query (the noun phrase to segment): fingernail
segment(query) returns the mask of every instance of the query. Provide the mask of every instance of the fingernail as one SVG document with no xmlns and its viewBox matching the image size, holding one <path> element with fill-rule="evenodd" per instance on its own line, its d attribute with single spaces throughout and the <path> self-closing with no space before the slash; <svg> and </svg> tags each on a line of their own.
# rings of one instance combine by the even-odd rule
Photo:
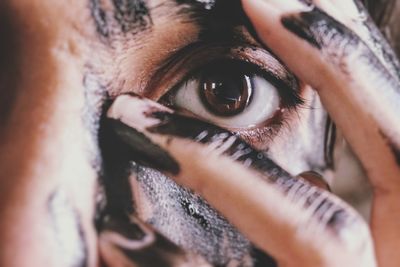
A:
<svg viewBox="0 0 400 267">
<path fill-rule="evenodd" d="M 136 130 L 143 131 L 147 128 L 159 124 L 160 120 L 153 116 L 150 115 L 155 112 L 161 112 L 172 113 L 172 110 L 168 109 L 168 108 L 150 100 L 138 96 L 128 95 L 122 95 L 117 97 L 110 108 L 107 113 L 107 117 L 116 120 L 118 120 L 129 126 L 135 126 Z"/>
<path fill-rule="evenodd" d="M 173 174 L 178 174 L 180 169 L 178 164 L 171 155 L 152 140 L 146 133 L 151 128 L 163 123 L 163 119 L 154 114 L 161 113 L 169 114 L 173 111 L 157 103 L 150 100 L 135 96 L 127 95 L 122 95 L 117 98 L 111 106 L 107 113 L 108 121 L 108 126 L 112 128 L 117 136 L 126 144 L 128 144 L 134 159 L 143 165 Z"/>
<path fill-rule="evenodd" d="M 298 176 L 306 180 L 312 184 L 318 187 L 331 192 L 330 186 L 329 185 L 324 179 L 322 175 L 314 171 L 307 171 L 305 172 L 304 172 L 299 175 Z"/>
</svg>

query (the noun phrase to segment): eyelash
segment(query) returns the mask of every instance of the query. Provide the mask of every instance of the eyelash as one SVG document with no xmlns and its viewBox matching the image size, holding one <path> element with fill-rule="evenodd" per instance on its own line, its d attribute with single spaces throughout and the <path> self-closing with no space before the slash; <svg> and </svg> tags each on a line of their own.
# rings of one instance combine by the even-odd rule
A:
<svg viewBox="0 0 400 267">
<path fill-rule="evenodd" d="M 263 48 L 248 46 L 242 46 L 234 48 L 230 47 L 224 47 L 225 54 L 221 58 L 221 53 L 215 53 L 215 51 L 208 53 L 214 47 L 209 45 L 201 47 L 191 45 L 170 58 L 158 71 L 152 80 L 159 80 L 156 78 L 175 72 L 180 69 L 185 69 L 184 74 L 180 76 L 174 84 L 161 89 L 162 93 L 158 97 L 158 101 L 165 105 L 176 109 L 171 100 L 179 86 L 189 79 L 194 77 L 201 69 L 214 62 L 224 60 L 235 62 L 241 62 L 248 67 L 248 71 L 256 73 L 264 78 L 274 86 L 276 87 L 281 99 L 281 109 L 271 118 L 262 124 L 250 129 L 234 130 L 241 137 L 254 146 L 260 148 L 277 136 L 284 126 L 289 124 L 287 122 L 293 113 L 297 113 L 298 109 L 303 106 L 305 102 L 301 95 L 301 87 L 298 80 L 294 76 L 289 73 L 282 77 L 276 71 L 272 71 L 267 64 L 263 64 L 262 60 L 250 56 L 246 53 L 265 53 L 270 61 L 272 57 Z M 189 66 L 189 68 L 185 65 L 192 65 L 196 58 L 203 62 L 196 62 L 195 66 Z M 233 54 L 232 50 L 241 53 L 240 56 Z M 199 55 L 208 55 L 208 58 L 199 58 Z"/>
<path fill-rule="evenodd" d="M 258 74 L 269 82 L 278 89 L 278 92 L 282 100 L 281 102 L 282 108 L 292 109 L 297 107 L 303 105 L 305 101 L 301 96 L 299 90 L 299 85 L 298 81 L 294 77 L 290 84 L 284 82 L 280 79 L 272 74 L 266 71 L 259 66 L 249 62 L 236 59 L 230 59 L 226 60 L 223 60 L 227 63 L 236 64 L 240 63 L 244 66 L 247 73 L 251 73 Z M 171 105 L 171 102 L 165 99 L 172 95 L 175 90 L 183 83 L 189 80 L 189 79 L 196 78 L 197 74 L 202 71 L 202 69 L 210 65 L 221 62 L 219 58 L 210 63 L 204 64 L 192 71 L 187 75 L 171 89 L 167 90 L 169 91 L 161 97 L 161 101 L 163 101 L 163 104 Z"/>
</svg>

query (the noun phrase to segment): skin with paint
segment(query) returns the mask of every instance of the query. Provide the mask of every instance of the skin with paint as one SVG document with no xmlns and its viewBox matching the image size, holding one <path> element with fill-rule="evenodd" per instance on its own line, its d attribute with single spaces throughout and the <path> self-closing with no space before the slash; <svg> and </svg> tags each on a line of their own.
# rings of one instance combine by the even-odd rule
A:
<svg viewBox="0 0 400 267">
<path fill-rule="evenodd" d="M 312 184 L 327 188 L 326 183 L 316 175 L 304 176 L 312 185 L 295 176 L 310 169 L 322 173 L 332 170 L 335 127 L 325 108 L 343 131 L 366 168 L 378 172 L 388 165 L 385 177 L 391 177 L 396 164 L 371 164 L 375 159 L 357 141 L 360 135 L 357 131 L 352 135 L 340 114 L 341 107 L 328 101 L 319 85 L 329 82 L 333 74 L 349 85 L 340 75 L 344 70 L 330 69 L 313 57 L 308 68 L 291 60 L 295 54 L 310 55 L 311 48 L 332 55 L 334 44 L 349 40 L 350 46 L 362 47 L 359 57 L 371 63 L 369 69 L 351 65 L 347 71 L 356 78 L 368 73 L 371 82 L 355 83 L 363 89 L 358 97 L 377 109 L 370 125 L 380 128 L 380 137 L 372 136 L 373 152 L 390 159 L 399 147 L 395 100 L 398 96 L 398 65 L 394 55 L 381 39 L 371 21 L 362 26 L 351 24 L 352 4 L 316 1 L 317 8 L 303 7 L 305 1 L 282 1 L 283 5 L 268 9 L 260 3 L 277 1 L 234 1 L 146 0 L 95 0 L 64 2 L 29 0 L 8 0 L 0 2 L 0 172 L 0 266 L 260 266 L 293 265 L 286 257 L 307 266 L 337 266 L 354 261 L 354 254 L 374 267 L 376 254 L 379 267 L 395 266 L 381 259 L 394 259 L 395 239 L 385 239 L 393 232 L 383 231 L 382 221 L 388 221 L 387 214 L 397 213 L 397 206 L 391 204 L 398 185 L 394 178 L 388 182 L 391 186 L 390 201 L 378 190 L 382 202 L 373 220 L 373 237 L 377 252 L 372 252 L 372 239 L 363 221 L 348 205 Z M 137 95 L 163 104 L 145 109 Z M 322 20 L 338 39 L 325 38 Z M 382 84 L 389 88 L 387 94 L 376 94 L 376 87 Z M 346 244 L 357 244 L 344 253 L 338 245 L 342 241 Z M 275 22 L 283 36 L 268 34 Z M 344 257 L 332 259 L 325 253 L 329 249 Z M 388 153 L 379 140 L 387 140 L 392 152 Z M 382 19 L 387 31 L 393 25 Z M 357 105 L 343 100 L 343 107 Z M 349 10 L 350 14 L 341 15 L 340 10 Z M 305 222 L 312 222 L 314 227 L 305 227 Z M 357 250 L 360 244 L 366 247 L 362 252 Z M 372 177 L 373 186 L 381 183 Z M 305 235 L 294 241 L 300 231 Z M 136 104 L 135 112 L 127 112 Z M 395 229 L 395 222 L 386 229 Z M 325 70 L 319 74 L 317 66 Z M 218 166 L 225 166 L 223 174 Z M 356 231 L 354 225 L 364 230 Z"/>
</svg>

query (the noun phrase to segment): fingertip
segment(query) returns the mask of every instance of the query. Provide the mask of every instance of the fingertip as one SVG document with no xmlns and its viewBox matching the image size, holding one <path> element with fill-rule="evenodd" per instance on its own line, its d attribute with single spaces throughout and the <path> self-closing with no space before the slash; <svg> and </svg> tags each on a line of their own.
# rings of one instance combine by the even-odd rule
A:
<svg viewBox="0 0 400 267">
<path fill-rule="evenodd" d="M 298 177 L 300 177 L 314 185 L 320 188 L 330 192 L 332 191 L 329 185 L 324 179 L 322 175 L 317 172 L 313 171 L 307 171 L 298 175 Z"/>
</svg>

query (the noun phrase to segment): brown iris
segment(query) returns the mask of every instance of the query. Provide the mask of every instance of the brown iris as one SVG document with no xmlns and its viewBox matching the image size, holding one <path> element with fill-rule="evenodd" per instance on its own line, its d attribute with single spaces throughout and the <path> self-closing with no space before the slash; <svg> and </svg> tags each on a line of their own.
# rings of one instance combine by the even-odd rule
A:
<svg viewBox="0 0 400 267">
<path fill-rule="evenodd" d="M 205 105 L 215 114 L 221 116 L 233 116 L 243 111 L 247 106 L 249 104 L 253 89 L 250 75 L 247 75 L 240 65 L 234 64 L 217 64 L 213 66 L 208 66 L 207 70 L 201 74 L 200 83 L 200 95 Z"/>
</svg>

